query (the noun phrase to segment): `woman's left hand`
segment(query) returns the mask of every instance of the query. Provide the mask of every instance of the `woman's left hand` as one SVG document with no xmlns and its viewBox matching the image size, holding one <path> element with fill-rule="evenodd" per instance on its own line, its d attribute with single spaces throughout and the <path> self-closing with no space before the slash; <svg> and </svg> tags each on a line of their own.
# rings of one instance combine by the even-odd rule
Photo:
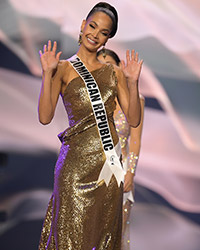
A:
<svg viewBox="0 0 200 250">
<path fill-rule="evenodd" d="M 133 174 L 130 172 L 128 170 L 125 176 L 124 185 L 124 192 L 128 192 L 134 189 L 134 187 Z"/>
<path fill-rule="evenodd" d="M 139 56 L 137 52 L 135 54 L 135 50 L 132 50 L 130 56 L 130 52 L 128 49 L 126 52 L 126 64 L 124 60 L 121 61 L 120 66 L 120 67 L 124 73 L 129 82 L 138 82 L 138 81 L 140 74 L 143 62 L 143 60 L 140 60 L 139 62 Z"/>
</svg>

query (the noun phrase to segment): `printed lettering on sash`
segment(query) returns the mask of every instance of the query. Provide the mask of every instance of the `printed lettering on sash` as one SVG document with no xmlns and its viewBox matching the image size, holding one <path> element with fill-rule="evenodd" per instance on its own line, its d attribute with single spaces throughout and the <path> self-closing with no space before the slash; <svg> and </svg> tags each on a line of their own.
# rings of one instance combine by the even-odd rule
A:
<svg viewBox="0 0 200 250">
<path fill-rule="evenodd" d="M 99 134 L 106 157 L 106 161 L 102 169 L 98 180 L 99 182 L 103 179 L 108 186 L 110 181 L 113 174 L 114 174 L 116 178 L 119 186 L 122 181 L 123 182 L 125 173 L 119 160 L 119 156 L 116 152 L 116 148 L 120 148 L 119 147 L 119 142 L 117 146 L 118 147 L 114 146 L 114 145 L 109 125 L 106 111 L 101 95 L 98 85 L 92 75 L 87 69 L 83 63 L 77 55 L 74 55 L 69 61 L 78 74 L 79 74 L 84 82 L 89 96 L 96 121 Z"/>
</svg>

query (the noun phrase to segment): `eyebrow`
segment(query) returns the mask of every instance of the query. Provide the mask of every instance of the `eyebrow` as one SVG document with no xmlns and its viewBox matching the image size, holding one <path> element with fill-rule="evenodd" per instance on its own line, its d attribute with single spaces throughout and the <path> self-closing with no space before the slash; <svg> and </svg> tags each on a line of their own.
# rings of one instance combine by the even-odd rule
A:
<svg viewBox="0 0 200 250">
<path fill-rule="evenodd" d="M 97 26 L 99 25 L 94 21 L 90 21 L 93 23 Z M 110 32 L 110 30 L 108 29 L 104 29 L 102 30 Z"/>
</svg>

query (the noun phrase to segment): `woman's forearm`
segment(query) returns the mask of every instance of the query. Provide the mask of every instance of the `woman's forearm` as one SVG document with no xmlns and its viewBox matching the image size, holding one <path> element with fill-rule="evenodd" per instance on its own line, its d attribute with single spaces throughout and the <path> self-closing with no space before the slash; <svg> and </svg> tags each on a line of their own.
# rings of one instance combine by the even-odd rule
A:
<svg viewBox="0 0 200 250">
<path fill-rule="evenodd" d="M 144 106 L 145 102 L 143 97 L 140 97 L 141 111 L 141 120 L 139 126 L 136 128 L 130 128 L 130 140 L 129 145 L 128 162 L 129 170 L 133 175 L 134 176 L 136 172 L 137 162 L 139 157 L 141 145 L 141 139 L 143 126 L 144 112 Z"/>
<path fill-rule="evenodd" d="M 52 95 L 51 91 L 52 87 L 51 85 L 52 75 L 53 74 L 52 71 L 47 71 L 49 72 L 43 72 L 42 80 L 42 84 L 39 98 L 38 111 L 39 116 L 39 120 L 42 124 L 46 124 L 50 123 L 53 117 L 54 113 L 51 94 Z"/>
<path fill-rule="evenodd" d="M 128 82 L 129 94 L 129 102 L 128 115 L 127 119 L 129 123 L 129 125 L 133 127 L 137 127 L 140 123 L 141 117 L 141 110 L 140 99 L 138 89 L 138 83 L 136 82 Z"/>
</svg>

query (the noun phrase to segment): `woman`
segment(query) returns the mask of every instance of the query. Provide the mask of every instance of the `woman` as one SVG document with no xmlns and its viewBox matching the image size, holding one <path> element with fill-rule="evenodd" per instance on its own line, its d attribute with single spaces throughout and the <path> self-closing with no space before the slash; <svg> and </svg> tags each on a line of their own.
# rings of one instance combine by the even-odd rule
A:
<svg viewBox="0 0 200 250">
<path fill-rule="evenodd" d="M 130 127 L 126 120 L 125 116 L 121 110 L 117 100 L 116 101 L 117 105 L 114 114 L 114 119 L 122 150 L 122 154 L 123 166 L 126 171 L 124 186 L 123 212 L 123 220 L 122 241 L 122 249 L 127 250 L 129 249 L 130 241 L 129 229 L 130 225 L 129 220 L 130 211 L 134 201 L 132 191 L 134 194 L 134 175 L 135 177 L 137 163 L 140 151 L 142 130 L 143 124 L 144 106 L 145 102 L 144 97 L 140 95 L 141 111 L 141 122 L 137 128 Z M 97 58 L 102 62 L 107 63 L 111 63 L 115 65 L 120 65 L 120 60 L 118 56 L 114 51 L 104 48 L 97 52 Z"/>
<path fill-rule="evenodd" d="M 104 142 L 112 141 L 117 152 L 118 138 L 112 117 L 115 107 L 115 97 L 117 96 L 120 105 L 130 125 L 136 127 L 140 121 L 140 104 L 138 92 L 138 79 L 141 71 L 142 61 L 138 62 L 138 57 L 132 52 L 131 57 L 127 54 L 127 64 L 124 70 L 125 74 L 118 68 L 111 65 L 102 64 L 97 60 L 96 53 L 99 48 L 106 44 L 107 40 L 116 34 L 118 18 L 115 8 L 105 2 L 95 5 L 81 25 L 80 47 L 75 57 L 64 61 L 59 61 L 61 52 L 56 53 L 56 42 L 51 46 L 51 40 L 44 47 L 44 52 L 40 51 L 41 62 L 43 71 L 42 84 L 39 100 L 39 119 L 42 124 L 49 124 L 53 118 L 59 95 L 61 95 L 69 120 L 69 128 L 59 135 L 62 145 L 55 169 L 53 194 L 49 203 L 42 231 L 39 250 L 50 249 L 62 250 L 67 249 L 86 250 L 121 249 L 121 218 L 123 183 L 121 182 L 122 170 L 118 163 L 120 159 L 113 154 L 109 159 L 106 155 L 115 149 L 105 147 Z M 95 80 L 97 84 L 92 80 L 87 83 L 78 75 L 74 64 L 76 60 L 84 64 Z M 102 123 L 108 122 L 111 136 L 109 140 L 103 141 L 101 132 L 99 127 L 98 118 L 102 119 Z M 98 110 L 94 112 L 92 98 L 88 93 L 98 93 L 97 86 L 99 87 L 100 95 L 104 105 L 97 104 L 97 108 L 105 106 L 105 110 Z M 110 173 L 117 166 L 118 174 L 109 175 Z M 96 89 L 89 89 L 92 85 L 96 85 Z M 104 175 L 107 170 L 109 176 Z"/>
</svg>

